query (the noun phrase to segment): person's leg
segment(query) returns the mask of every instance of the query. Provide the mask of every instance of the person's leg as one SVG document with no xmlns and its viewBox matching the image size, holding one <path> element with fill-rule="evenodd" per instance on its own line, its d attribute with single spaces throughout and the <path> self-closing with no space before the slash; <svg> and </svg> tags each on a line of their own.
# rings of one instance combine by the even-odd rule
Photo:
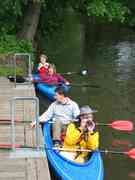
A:
<svg viewBox="0 0 135 180">
<path fill-rule="evenodd" d="M 62 140 L 60 139 L 61 135 L 62 125 L 63 125 L 61 121 L 59 120 L 55 120 L 55 122 L 53 124 L 53 139 L 56 140 Z"/>
<path fill-rule="evenodd" d="M 66 136 L 67 124 L 63 124 L 62 126 L 61 133 L 60 137 L 63 144 L 64 140 L 65 136 Z"/>
</svg>

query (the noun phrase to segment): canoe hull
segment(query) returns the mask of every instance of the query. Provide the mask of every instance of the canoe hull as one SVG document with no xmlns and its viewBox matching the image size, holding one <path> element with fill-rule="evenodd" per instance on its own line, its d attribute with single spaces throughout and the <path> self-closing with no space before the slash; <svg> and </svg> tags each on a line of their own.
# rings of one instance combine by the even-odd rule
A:
<svg viewBox="0 0 135 180">
<path fill-rule="evenodd" d="M 47 150 L 46 148 L 46 153 L 49 161 L 51 165 L 57 173 L 58 176 L 64 180 L 89 180 L 103 180 L 104 172 L 102 159 L 99 151 L 94 152 L 91 157 L 90 160 L 83 164 L 76 163 L 64 158 L 57 152 L 53 150 Z M 50 124 L 46 123 L 45 122 L 43 129 L 44 135 L 44 139 L 45 147 L 52 149 L 52 143 L 50 131 Z"/>
<path fill-rule="evenodd" d="M 43 83 L 37 82 L 35 86 L 37 90 L 45 96 L 49 98 L 49 100 L 54 101 L 55 99 L 54 100 L 55 93 L 55 89 L 58 87 L 54 85 L 49 85 L 45 83 Z M 41 80 L 38 74 L 34 74 L 36 75 L 33 75 L 33 79 L 36 81 L 41 81 Z M 68 91 L 70 87 L 65 85 L 66 84 L 62 84 L 63 88 L 64 86 L 65 91 Z"/>
<path fill-rule="evenodd" d="M 50 86 L 46 84 L 42 83 L 37 83 L 36 85 L 36 89 L 42 94 L 48 98 L 49 100 L 54 101 L 55 99 L 54 98 L 56 86 Z"/>
</svg>

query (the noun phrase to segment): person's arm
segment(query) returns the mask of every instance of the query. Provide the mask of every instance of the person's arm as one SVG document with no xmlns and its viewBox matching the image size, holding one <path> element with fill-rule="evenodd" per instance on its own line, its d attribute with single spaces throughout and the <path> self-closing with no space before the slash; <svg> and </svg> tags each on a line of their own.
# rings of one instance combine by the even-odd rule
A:
<svg viewBox="0 0 135 180">
<path fill-rule="evenodd" d="M 65 145 L 69 146 L 76 145 L 79 141 L 82 135 L 82 132 L 77 129 L 73 123 L 72 123 L 68 125 L 65 138 L 64 141 L 64 145 L 67 146 Z"/>
<path fill-rule="evenodd" d="M 75 118 L 80 114 L 80 110 L 78 104 L 75 102 L 73 102 L 73 109 L 72 110 L 73 114 L 73 118 Z"/>
<path fill-rule="evenodd" d="M 48 69 L 49 65 L 49 63 L 47 61 L 45 64 L 46 69 Z"/>
<path fill-rule="evenodd" d="M 68 81 L 61 75 L 57 73 L 56 74 L 58 81 L 58 83 L 65 83 L 66 85 L 70 85 L 69 81 Z"/>
<path fill-rule="evenodd" d="M 88 131 L 88 136 L 87 145 L 88 149 L 95 150 L 99 147 L 99 132 L 95 131 L 95 125 L 94 121 L 89 121 L 87 125 Z"/>
<path fill-rule="evenodd" d="M 42 123 L 47 121 L 53 118 L 54 112 L 54 103 L 52 103 L 47 110 L 47 111 L 44 112 L 39 118 L 39 123 Z M 32 128 L 36 126 L 36 121 L 35 121 L 31 123 L 31 126 Z"/>
<path fill-rule="evenodd" d="M 88 149 L 95 150 L 99 147 L 99 132 L 94 132 L 90 131 L 92 132 L 88 132 L 88 138 L 87 145 Z"/>
</svg>

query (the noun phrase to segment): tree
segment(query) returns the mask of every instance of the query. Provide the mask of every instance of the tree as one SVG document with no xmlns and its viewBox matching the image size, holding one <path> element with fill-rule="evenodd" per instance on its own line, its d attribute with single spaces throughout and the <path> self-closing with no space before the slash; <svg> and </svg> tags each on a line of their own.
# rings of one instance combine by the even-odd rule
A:
<svg viewBox="0 0 135 180">
<path fill-rule="evenodd" d="M 80 1 L 71 0 L 71 3 L 73 7 L 84 14 L 88 15 L 89 16 L 93 16 L 105 18 L 105 19 L 110 21 L 115 20 L 122 22 L 124 22 L 126 18 L 126 17 L 130 12 L 130 11 L 127 5 L 124 0 L 78 0 Z"/>
<path fill-rule="evenodd" d="M 124 23 L 124 22 L 134 26 L 135 22 L 135 17 L 134 13 L 135 9 L 135 4 L 134 0 L 5 0 L 1 2 L 0 13 L 0 28 L 1 36 L 3 33 L 12 34 L 16 34 L 19 39 L 24 39 L 33 42 L 37 31 L 39 22 L 41 27 L 42 25 L 44 15 L 49 16 L 44 23 L 44 24 L 48 25 L 47 29 L 52 28 L 52 24 L 55 25 L 54 28 L 56 27 L 58 23 L 57 23 L 56 19 L 62 17 L 62 9 L 69 6 L 74 8 L 73 9 L 75 10 L 90 17 L 94 17 L 103 18 L 106 20 L 113 21 L 118 21 Z M 47 24 L 47 22 L 47 21 L 51 22 Z M 45 12 L 50 12 L 48 13 Z"/>
</svg>

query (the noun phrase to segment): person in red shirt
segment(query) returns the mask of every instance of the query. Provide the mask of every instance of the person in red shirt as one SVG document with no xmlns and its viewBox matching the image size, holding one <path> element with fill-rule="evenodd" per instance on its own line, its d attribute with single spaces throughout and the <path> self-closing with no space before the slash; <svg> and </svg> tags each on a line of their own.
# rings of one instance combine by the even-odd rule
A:
<svg viewBox="0 0 135 180">
<path fill-rule="evenodd" d="M 54 64 L 50 64 L 48 68 L 48 73 L 46 73 L 46 75 L 41 77 L 42 79 L 41 80 L 45 83 L 49 85 L 58 85 L 63 83 L 67 85 L 71 84 L 65 79 L 64 79 L 63 75 L 62 77 L 59 73 L 56 73 L 56 69 Z"/>
</svg>

